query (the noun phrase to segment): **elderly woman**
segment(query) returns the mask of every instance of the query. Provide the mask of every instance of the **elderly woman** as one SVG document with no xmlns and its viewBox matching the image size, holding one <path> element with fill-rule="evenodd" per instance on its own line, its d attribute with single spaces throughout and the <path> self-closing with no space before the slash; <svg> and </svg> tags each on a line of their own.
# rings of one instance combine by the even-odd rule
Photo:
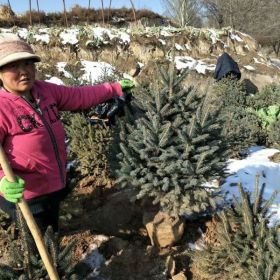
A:
<svg viewBox="0 0 280 280">
<path fill-rule="evenodd" d="M 0 141 L 6 153 L 12 168 L 17 176 L 17 182 L 11 183 L 4 176 L 0 169 L 0 207 L 15 218 L 15 205 L 23 196 L 27 201 L 39 227 L 43 232 L 50 224 L 56 232 L 58 228 L 58 217 L 59 205 L 65 193 L 66 167 L 65 133 L 59 115 L 59 111 L 70 111 L 89 108 L 114 97 L 122 97 L 124 88 L 133 87 L 133 83 L 126 80 L 114 83 L 108 83 L 92 86 L 71 87 L 61 86 L 42 81 L 35 80 L 36 69 L 34 64 L 40 61 L 40 57 L 34 53 L 31 47 L 25 42 L 16 37 L 0 38 L 0 78 L 1 82 L 0 99 Z"/>
</svg>

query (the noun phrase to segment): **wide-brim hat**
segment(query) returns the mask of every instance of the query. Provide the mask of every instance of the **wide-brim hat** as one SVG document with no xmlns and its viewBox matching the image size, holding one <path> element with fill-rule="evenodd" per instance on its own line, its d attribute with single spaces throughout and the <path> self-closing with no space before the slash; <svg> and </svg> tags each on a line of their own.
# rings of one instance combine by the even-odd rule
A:
<svg viewBox="0 0 280 280">
<path fill-rule="evenodd" d="M 41 61 L 40 57 L 34 53 L 34 52 L 30 45 L 19 38 L 15 36 L 6 36 L 8 37 L 1 36 L 0 39 L 0 67 L 1 67 L 12 62 L 19 61 L 17 60 L 31 59 L 37 62 Z"/>
</svg>

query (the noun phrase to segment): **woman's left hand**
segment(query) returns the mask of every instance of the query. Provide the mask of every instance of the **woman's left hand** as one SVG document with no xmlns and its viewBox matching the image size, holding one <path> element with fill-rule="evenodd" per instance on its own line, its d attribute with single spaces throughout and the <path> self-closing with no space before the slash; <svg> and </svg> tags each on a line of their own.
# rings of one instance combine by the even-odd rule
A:
<svg viewBox="0 0 280 280">
<path fill-rule="evenodd" d="M 120 84 L 123 91 L 124 92 L 125 92 L 129 91 L 135 87 L 135 85 L 133 81 L 128 79 L 123 79 L 119 81 Z"/>
</svg>

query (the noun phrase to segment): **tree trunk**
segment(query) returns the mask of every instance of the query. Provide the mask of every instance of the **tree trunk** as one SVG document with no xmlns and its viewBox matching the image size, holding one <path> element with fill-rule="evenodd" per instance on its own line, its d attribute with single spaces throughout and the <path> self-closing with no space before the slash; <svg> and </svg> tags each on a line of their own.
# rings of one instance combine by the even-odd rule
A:
<svg viewBox="0 0 280 280">
<path fill-rule="evenodd" d="M 68 23 L 66 9 L 65 0 L 63 0 L 64 13 L 65 23 L 66 27 L 68 27 Z"/>
<path fill-rule="evenodd" d="M 90 10 L 91 4 L 91 0 L 88 1 L 88 5 L 87 18 L 87 23 L 89 23 Z"/>
<path fill-rule="evenodd" d="M 8 6 L 10 10 L 12 10 L 11 5 L 9 0 L 6 2 L 8 2 Z"/>
<path fill-rule="evenodd" d="M 230 0 L 229 5 L 230 5 L 229 9 L 230 15 L 230 25 L 233 29 L 234 28 L 233 17 L 233 16 L 232 1 Z"/>
<path fill-rule="evenodd" d="M 39 13 L 40 12 L 39 5 L 39 0 L 36 0 L 37 8 L 37 12 Z"/>
<path fill-rule="evenodd" d="M 29 0 L 29 14 L 30 12 L 29 17 L 29 22 L 32 27 L 32 11 L 31 0 Z"/>
<path fill-rule="evenodd" d="M 7 2 L 7 3 L 10 10 L 11 18 L 12 16 L 13 25 L 15 26 L 16 25 L 15 22 L 15 15 L 13 11 L 9 0 Z"/>
<path fill-rule="evenodd" d="M 40 25 L 40 13 L 39 4 L 39 0 L 36 0 L 37 6 L 38 17 L 39 23 Z"/>
<path fill-rule="evenodd" d="M 110 0 L 108 14 L 108 21 L 110 21 L 111 12 L 111 8 L 112 0 Z"/>
<path fill-rule="evenodd" d="M 136 24 L 136 17 L 135 8 L 134 4 L 132 0 L 130 0 L 131 5 L 132 7 L 134 20 Z"/>
<path fill-rule="evenodd" d="M 276 41 L 272 44 L 273 48 L 274 51 L 277 57 L 278 57 L 278 56 L 280 52 L 280 40 L 278 41 Z"/>
<path fill-rule="evenodd" d="M 103 24 L 105 24 L 104 11 L 104 5 L 103 0 L 101 0 L 102 10 L 102 16 Z"/>
</svg>

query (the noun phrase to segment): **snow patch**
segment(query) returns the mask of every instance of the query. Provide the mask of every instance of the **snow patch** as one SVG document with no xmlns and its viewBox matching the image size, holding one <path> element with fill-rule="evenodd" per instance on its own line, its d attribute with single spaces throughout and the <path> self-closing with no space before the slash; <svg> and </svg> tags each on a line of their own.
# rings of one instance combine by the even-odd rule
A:
<svg viewBox="0 0 280 280">
<path fill-rule="evenodd" d="M 218 34 L 217 30 L 212 29 L 208 29 L 208 31 L 210 34 L 210 38 L 212 42 L 212 44 L 216 44 L 219 39 L 219 32 Z"/>
<path fill-rule="evenodd" d="M 78 41 L 77 37 L 79 33 L 79 30 L 77 29 L 66 29 L 60 33 L 59 36 L 62 40 L 62 44 L 66 44 L 75 45 L 79 43 L 79 39 Z"/>
<path fill-rule="evenodd" d="M 255 71 L 255 68 L 253 66 L 249 65 L 244 65 L 243 67 L 248 70 L 251 71 Z"/>
<path fill-rule="evenodd" d="M 185 69 L 195 70 L 199 73 L 204 74 L 206 74 L 206 71 L 214 71 L 216 66 L 212 64 L 207 64 L 203 61 L 201 60 L 197 60 L 191 57 L 187 56 L 176 56 L 175 59 L 175 63 L 176 67 L 178 70 Z"/>
<path fill-rule="evenodd" d="M 166 41 L 162 39 L 158 39 L 159 41 L 162 45 L 166 45 Z"/>
<path fill-rule="evenodd" d="M 243 42 L 243 40 L 236 34 L 231 33 L 230 36 L 231 39 L 234 40 L 235 40 L 239 42 Z"/>
<path fill-rule="evenodd" d="M 50 79 L 45 80 L 45 81 L 55 84 L 60 85 L 64 85 L 63 81 L 57 77 L 53 77 L 55 76 L 51 77 Z"/>
<path fill-rule="evenodd" d="M 165 30 L 161 30 L 160 33 L 161 36 L 167 37 L 171 37 L 173 35 L 171 33 Z"/>
<path fill-rule="evenodd" d="M 183 50 L 184 50 L 184 47 L 176 43 L 175 46 L 176 50 L 180 50 L 178 51 Z"/>
<path fill-rule="evenodd" d="M 259 174 L 259 186 L 266 185 L 263 198 L 268 201 L 274 191 L 280 191 L 280 163 L 276 163 L 269 160 L 268 158 L 280 150 L 276 149 L 267 148 L 259 147 L 253 147 L 249 150 L 249 154 L 246 158 L 238 160 L 239 159 L 232 159 L 228 161 L 227 167 L 227 171 L 229 175 L 226 179 L 224 184 L 221 187 L 223 193 L 226 201 L 231 201 L 235 195 L 238 199 L 239 195 L 239 190 L 237 184 L 241 183 L 245 190 L 253 194 L 255 186 L 256 179 L 256 175 Z M 275 200 L 273 205 L 269 211 L 275 211 L 276 213 L 270 221 L 271 225 L 280 219 L 280 196 L 278 195 Z"/>
<path fill-rule="evenodd" d="M 81 77 L 82 80 L 90 82 L 92 84 L 94 84 L 101 80 L 103 77 L 107 76 L 112 76 L 115 71 L 115 68 L 111 65 L 109 63 L 103 62 L 95 62 L 83 60 L 81 60 L 81 63 L 83 66 L 82 70 L 86 72 Z"/>
<path fill-rule="evenodd" d="M 47 34 L 36 34 L 32 37 L 37 41 L 40 41 L 47 44 L 50 42 L 50 36 Z"/>
</svg>

